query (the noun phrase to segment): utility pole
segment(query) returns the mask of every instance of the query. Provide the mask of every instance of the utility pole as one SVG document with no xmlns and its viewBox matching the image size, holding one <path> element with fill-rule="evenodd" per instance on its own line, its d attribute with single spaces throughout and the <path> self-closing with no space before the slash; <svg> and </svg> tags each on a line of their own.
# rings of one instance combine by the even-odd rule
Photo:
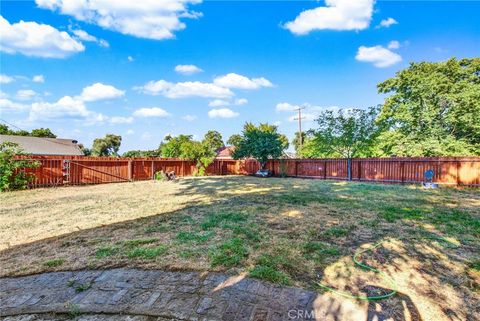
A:
<svg viewBox="0 0 480 321">
<path fill-rule="evenodd" d="M 302 125 L 301 122 L 304 117 L 302 117 L 301 112 L 304 108 L 305 110 L 305 106 L 303 106 L 295 109 L 295 111 L 298 111 L 298 117 L 294 118 L 294 120 L 297 120 L 298 118 L 299 124 L 299 149 L 300 151 L 303 145 L 303 144 Z"/>
</svg>

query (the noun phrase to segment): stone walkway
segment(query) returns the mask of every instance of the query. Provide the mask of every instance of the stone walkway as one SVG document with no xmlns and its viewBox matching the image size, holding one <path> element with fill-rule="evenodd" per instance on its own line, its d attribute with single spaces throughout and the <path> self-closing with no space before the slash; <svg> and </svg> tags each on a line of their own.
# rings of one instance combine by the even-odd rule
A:
<svg viewBox="0 0 480 321">
<path fill-rule="evenodd" d="M 97 271 L 57 272 L 14 278 L 0 278 L 0 316 L 12 320 L 21 320 L 17 316 L 47 313 L 61 313 L 71 315 L 92 314 L 128 315 L 146 317 L 155 317 L 155 320 L 189 320 L 262 321 L 303 320 L 312 318 L 303 318 L 303 311 L 312 311 L 313 304 L 317 297 L 317 293 L 297 288 L 276 286 L 263 282 L 239 276 L 233 277 L 215 273 L 177 272 L 153 271 L 130 269 L 113 269 L 115 270 Z M 317 320 L 327 320 L 321 314 L 327 315 L 328 311 L 319 311 L 317 307 L 315 311 Z"/>
</svg>

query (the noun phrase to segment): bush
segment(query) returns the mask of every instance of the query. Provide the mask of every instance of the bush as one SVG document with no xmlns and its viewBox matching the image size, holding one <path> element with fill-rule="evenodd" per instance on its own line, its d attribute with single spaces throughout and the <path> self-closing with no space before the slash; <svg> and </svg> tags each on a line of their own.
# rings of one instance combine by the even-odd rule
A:
<svg viewBox="0 0 480 321">
<path fill-rule="evenodd" d="M 10 142 L 5 142 L 0 144 L 0 191 L 6 191 L 26 188 L 31 181 L 35 178 L 32 174 L 25 172 L 25 169 L 35 168 L 41 165 L 39 162 L 26 159 L 16 158 L 19 156 L 23 156 L 27 155 L 23 151 L 18 144 Z"/>
</svg>

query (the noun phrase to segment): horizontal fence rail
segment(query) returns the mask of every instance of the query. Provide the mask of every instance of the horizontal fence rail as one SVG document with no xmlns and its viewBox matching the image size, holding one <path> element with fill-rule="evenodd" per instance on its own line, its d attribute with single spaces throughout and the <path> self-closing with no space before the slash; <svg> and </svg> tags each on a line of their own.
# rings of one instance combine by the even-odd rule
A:
<svg viewBox="0 0 480 321">
<path fill-rule="evenodd" d="M 440 184 L 464 186 L 480 186 L 480 157 L 449 157 L 447 158 L 369 158 L 343 159 L 285 159 L 268 161 L 266 167 L 271 170 L 274 176 L 300 177 L 307 178 L 347 180 L 366 182 L 405 183 L 420 183 L 424 181 L 424 173 L 428 170 L 434 170 L 433 182 Z M 160 171 L 169 172 L 174 171 L 177 176 L 193 176 L 196 172 L 195 162 L 186 160 L 163 158 L 124 158 L 73 156 L 29 156 L 28 158 L 40 162 L 40 167 L 24 170 L 34 175 L 34 181 L 30 184 L 31 188 L 54 186 L 92 184 L 147 180 L 154 179 L 156 172 Z M 251 158 L 246 160 L 215 160 L 207 169 L 206 174 L 211 175 L 251 175 L 260 169 L 260 164 Z"/>
</svg>

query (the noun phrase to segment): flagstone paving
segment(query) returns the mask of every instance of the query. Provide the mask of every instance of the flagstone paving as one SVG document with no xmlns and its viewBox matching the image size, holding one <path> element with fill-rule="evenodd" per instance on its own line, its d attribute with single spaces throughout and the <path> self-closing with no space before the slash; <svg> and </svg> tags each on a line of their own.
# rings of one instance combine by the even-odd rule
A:
<svg viewBox="0 0 480 321">
<path fill-rule="evenodd" d="M 83 320 L 101 320 L 100 314 L 117 315 L 124 315 L 125 320 L 215 320 L 238 321 L 247 320 L 251 321 L 304 320 L 298 313 L 288 311 L 311 311 L 317 293 L 298 288 L 278 286 L 241 276 L 230 276 L 217 273 L 175 272 L 128 269 L 115 269 L 102 271 L 82 271 L 56 272 L 13 278 L 0 278 L 0 316 L 5 320 L 34 320 L 36 314 L 44 315 L 43 320 L 52 320 L 45 316 L 50 313 L 59 313 L 73 316 L 87 314 L 92 316 L 83 316 Z M 316 311 L 317 317 L 321 311 Z"/>
</svg>

